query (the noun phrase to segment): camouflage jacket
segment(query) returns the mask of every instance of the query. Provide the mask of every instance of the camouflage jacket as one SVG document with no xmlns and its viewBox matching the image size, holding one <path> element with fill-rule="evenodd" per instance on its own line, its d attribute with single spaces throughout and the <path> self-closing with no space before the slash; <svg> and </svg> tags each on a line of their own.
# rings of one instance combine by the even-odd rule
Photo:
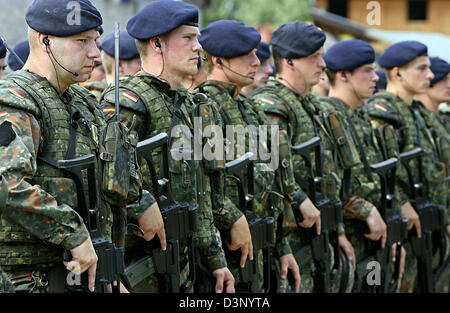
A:
<svg viewBox="0 0 450 313">
<path fill-rule="evenodd" d="M 386 160 L 380 150 L 380 143 L 377 138 L 371 125 L 370 119 L 368 115 L 364 110 L 362 106 L 352 109 L 341 100 L 337 98 L 321 97 L 319 100 L 327 103 L 333 107 L 337 112 L 341 112 L 345 117 L 344 123 L 352 136 L 354 142 L 357 146 L 360 158 L 363 161 L 352 169 L 352 189 L 351 193 L 358 196 L 379 207 L 381 192 L 380 178 L 364 166 L 362 152 L 367 160 L 367 165 L 371 165 Z M 367 206 L 359 210 L 355 211 L 348 208 L 345 212 L 347 218 L 355 218 L 365 220 L 370 212 L 371 206 Z M 406 202 L 406 198 L 400 199 L 400 194 L 396 192 L 393 206 L 397 208 Z M 390 151 L 388 157 L 398 157 L 397 145 L 391 149 L 384 148 L 385 151 Z M 351 123 L 353 123 L 354 131 L 352 127 Z"/>
<path fill-rule="evenodd" d="M 240 157 L 247 152 L 254 152 L 256 158 L 261 150 L 256 149 L 257 135 L 256 133 L 260 125 L 267 125 L 266 119 L 246 97 L 240 95 L 235 99 L 237 88 L 236 84 L 216 81 L 206 81 L 198 86 L 196 90 L 207 94 L 218 108 L 223 120 L 223 130 L 229 145 L 226 147 L 227 151 L 227 160 L 233 160 Z M 280 209 L 282 204 L 280 200 L 272 198 L 272 206 L 275 210 L 269 209 L 269 191 L 280 191 L 280 187 L 279 183 L 280 179 L 279 172 L 274 170 L 266 163 L 255 161 L 254 166 L 255 212 L 262 216 L 271 216 L 276 220 L 284 218 Z M 226 182 L 226 196 L 235 205 L 228 208 L 228 211 L 233 210 L 239 205 L 237 186 L 233 180 L 229 179 Z M 281 236 L 275 238 L 276 246 L 276 250 L 279 257 L 287 254 L 292 253 L 287 240 Z M 245 136 L 240 136 L 239 128 L 249 130 L 242 134 Z M 233 126 L 234 132 L 230 134 L 228 126 Z M 266 133 L 266 139 L 270 137 Z M 277 235 L 278 229 L 274 229 Z"/>
<path fill-rule="evenodd" d="M 101 100 L 103 92 L 106 88 L 109 85 L 104 81 L 100 81 L 102 82 L 97 81 L 93 81 L 85 84 L 81 87 L 83 87 L 91 92 L 97 99 L 99 101 Z"/>
<path fill-rule="evenodd" d="M 429 113 L 421 102 L 415 100 L 409 107 L 401 98 L 389 93 L 378 93 L 369 99 L 365 107 L 371 118 L 373 128 L 378 128 L 385 124 L 391 124 L 395 128 L 401 152 L 409 151 L 417 147 L 421 147 L 424 152 L 422 159 L 423 177 L 419 178 L 424 180 L 425 194 L 429 200 L 447 207 L 447 200 L 448 186 L 446 183 L 446 167 L 445 162 L 441 161 L 439 157 L 439 152 L 436 148 L 436 137 L 443 136 L 443 132 L 438 133 L 439 129 L 443 129 L 439 123 L 432 119 Z M 403 165 L 399 174 L 400 189 L 404 189 L 408 193 L 409 185 L 407 173 Z M 418 171 L 417 160 L 412 160 L 410 164 L 414 177 L 418 179 Z M 447 223 L 449 223 L 448 213 L 447 211 Z"/>
<path fill-rule="evenodd" d="M 194 124 L 191 117 L 191 111 L 194 106 L 192 95 L 185 89 L 171 90 L 168 83 L 149 74 L 140 72 L 134 76 L 127 76 L 120 78 L 119 85 L 120 120 L 125 124 L 130 126 L 135 115 L 136 122 L 134 130 L 138 133 L 138 137 L 140 141 L 150 138 L 164 132 L 171 136 L 172 143 L 169 149 L 169 169 L 171 176 L 170 187 L 175 201 L 199 204 L 199 225 L 198 230 L 194 235 L 194 245 L 199 248 L 202 261 L 210 271 L 227 266 L 219 233 L 213 224 L 211 189 L 210 175 L 204 175 L 204 172 L 211 169 L 205 169 L 204 164 L 196 159 L 194 155 L 193 145 Z M 106 119 L 111 119 L 115 112 L 114 103 L 115 103 L 114 84 L 111 84 L 104 92 L 102 104 Z M 158 174 L 161 158 L 161 149 L 155 149 L 152 154 L 152 159 Z M 150 176 L 148 168 L 144 163 L 140 162 L 144 180 L 150 182 Z M 183 158 L 186 153 L 190 156 L 182 160 L 177 160 L 172 156 L 180 152 L 178 148 L 182 149 Z M 172 127 L 174 114 L 179 114 L 179 127 Z M 179 99 L 180 106 L 178 112 L 174 113 L 174 100 Z M 130 244 L 144 244 L 140 238 L 130 239 Z M 179 147 L 179 143 L 186 140 L 190 143 L 189 147 Z M 187 256 L 187 245 L 181 250 L 183 255 Z"/>
<path fill-rule="evenodd" d="M 50 165 L 47 160 L 59 160 L 67 158 L 70 142 L 71 130 L 71 120 L 76 124 L 73 133 L 74 145 L 73 158 L 91 154 L 97 155 L 96 169 L 102 165 L 99 156 L 106 122 L 95 98 L 79 86 L 72 84 L 61 97 L 45 78 L 27 71 L 17 71 L 0 83 L 0 130 L 1 134 L 0 155 L 0 173 L 8 181 L 9 195 L 1 222 L 0 235 L 0 265 L 22 265 L 33 264 L 41 266 L 62 261 L 62 253 L 60 247 L 69 250 L 78 246 L 88 238 L 88 232 L 80 216 L 76 211 L 78 206 L 75 182 L 65 172 Z M 98 204 L 99 208 L 100 229 L 105 236 L 119 245 L 123 244 L 125 222 L 117 212 L 125 210 L 125 206 L 117 207 L 111 204 L 106 198 L 102 197 Z M 141 215 L 155 200 L 146 192 L 138 204 L 136 197 L 127 201 L 136 203 L 130 214 Z M 78 120 L 71 116 L 71 111 L 79 111 Z M 101 179 L 98 175 L 97 190 L 100 191 Z"/>
<path fill-rule="evenodd" d="M 322 173 L 324 179 L 323 190 L 330 200 L 339 200 L 342 183 L 343 171 L 345 167 L 352 167 L 360 163 L 354 145 L 347 133 L 343 134 L 349 144 L 338 151 L 338 145 L 334 131 L 329 122 L 328 118 L 330 110 L 325 103 L 320 102 L 317 97 L 309 94 L 305 97 L 291 90 L 277 80 L 270 78 L 266 86 L 255 90 L 252 96 L 273 123 L 280 125 L 280 129 L 288 131 L 291 145 L 294 146 L 303 143 L 315 136 L 321 137 Z M 297 155 L 293 155 L 293 169 L 297 183 L 305 189 L 305 182 L 314 174 L 311 169 L 307 167 L 303 159 Z M 366 200 L 352 194 L 345 199 L 344 208 L 359 210 L 369 205 Z M 344 233 L 344 228 L 342 223 L 339 227 L 339 234 Z M 311 160 L 312 169 L 316 166 L 314 156 Z M 292 227 L 296 224 L 291 223 Z M 342 117 L 337 116 L 340 120 Z"/>
</svg>

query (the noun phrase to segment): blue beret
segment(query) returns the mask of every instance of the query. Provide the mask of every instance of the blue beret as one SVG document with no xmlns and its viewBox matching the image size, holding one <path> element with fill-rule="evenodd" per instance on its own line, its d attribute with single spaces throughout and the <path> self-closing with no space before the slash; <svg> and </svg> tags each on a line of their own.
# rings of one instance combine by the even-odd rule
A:
<svg viewBox="0 0 450 313">
<path fill-rule="evenodd" d="M 198 9 L 194 6 L 181 1 L 167 0 L 158 0 L 148 4 L 127 22 L 127 31 L 135 39 L 143 40 L 165 34 L 183 25 L 188 25 L 198 27 Z"/>
<path fill-rule="evenodd" d="M 261 39 L 261 36 L 257 30 L 253 27 L 244 25 L 246 24 L 232 20 L 219 20 L 209 24 L 206 28 L 202 29 L 199 41 L 205 51 L 214 56 L 227 58 L 231 58 L 241 56 L 247 54 L 258 46 Z"/>
<path fill-rule="evenodd" d="M 436 83 L 445 78 L 450 72 L 450 67 L 449 63 L 442 59 L 438 57 L 431 57 L 430 60 L 431 64 L 430 69 L 433 73 L 435 77 L 431 80 L 430 85 L 431 87 Z"/>
<path fill-rule="evenodd" d="M 75 1 L 65 0 L 35 0 L 28 8 L 25 19 L 28 25 L 33 29 L 41 33 L 61 37 L 65 37 L 81 33 L 85 31 L 97 28 L 103 23 L 102 18 L 98 10 L 93 6 L 89 0 L 79 0 Z M 69 5 L 70 2 L 79 4 L 79 7 Z M 77 14 L 79 14 L 79 24 L 77 18 Z M 71 20 L 71 24 L 67 22 Z"/>
<path fill-rule="evenodd" d="M 30 49 L 28 39 L 17 44 L 14 48 L 14 52 L 19 56 L 23 63 L 26 63 L 27 60 L 30 52 Z M 11 70 L 16 71 L 22 68 L 22 64 L 21 63 L 13 54 L 9 54 L 8 57 L 7 61 L 8 65 L 11 69 Z"/>
<path fill-rule="evenodd" d="M 261 41 L 258 45 L 257 49 L 256 54 L 260 62 L 270 58 L 271 54 L 270 47 L 269 45 Z"/>
<path fill-rule="evenodd" d="M 371 45 L 365 41 L 359 40 L 344 40 L 346 41 L 341 41 L 331 46 L 324 55 L 323 57 L 326 63 L 327 68 L 332 71 L 352 70 L 362 65 L 372 63 L 375 61 L 375 52 Z"/>
<path fill-rule="evenodd" d="M 311 55 L 322 47 L 326 39 L 325 33 L 316 26 L 298 21 L 294 21 L 280 26 L 273 34 L 271 41 L 273 51 L 276 51 L 282 58 L 299 58 Z"/>
<path fill-rule="evenodd" d="M 379 79 L 376 84 L 376 88 L 375 92 L 377 92 L 382 89 L 382 90 L 386 90 L 387 85 L 387 81 L 386 76 L 384 72 L 380 70 L 375 70 L 376 73 L 379 78 Z"/>
<path fill-rule="evenodd" d="M 383 54 L 379 58 L 378 62 L 381 67 L 387 68 L 400 67 L 408 63 L 417 57 L 424 55 L 427 55 L 427 46 L 419 42 L 415 41 L 402 41 L 394 44 L 387 48 Z"/>
<path fill-rule="evenodd" d="M 120 45 L 119 58 L 124 60 L 128 60 L 133 59 L 139 57 L 139 53 L 137 49 L 135 40 L 125 31 L 120 31 Z M 101 47 L 105 52 L 111 56 L 115 57 L 115 44 L 114 33 L 109 33 L 102 42 Z"/>
<path fill-rule="evenodd" d="M 0 37 L 0 59 L 5 58 L 6 56 L 7 50 L 5 45 L 4 44 L 2 39 Z"/>
</svg>

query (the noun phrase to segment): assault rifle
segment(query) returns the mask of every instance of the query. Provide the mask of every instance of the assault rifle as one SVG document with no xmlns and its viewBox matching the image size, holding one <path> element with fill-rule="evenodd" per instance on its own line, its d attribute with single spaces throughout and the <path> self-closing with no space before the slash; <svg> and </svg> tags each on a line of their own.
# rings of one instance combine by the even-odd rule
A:
<svg viewBox="0 0 450 313">
<path fill-rule="evenodd" d="M 300 231 L 305 234 L 305 236 L 311 245 L 312 254 L 316 270 L 314 273 L 314 288 L 316 292 L 331 292 L 331 257 L 330 244 L 332 244 L 335 259 L 334 266 L 339 266 L 339 251 L 337 231 L 338 224 L 342 222 L 342 206 L 340 202 L 329 200 L 323 192 L 322 182 L 323 180 L 321 166 L 322 166 L 321 151 L 320 145 L 321 141 L 321 137 L 315 137 L 302 144 L 291 147 L 292 154 L 300 154 L 305 162 L 307 168 L 312 169 L 312 164 L 310 158 L 310 153 L 314 150 L 316 161 L 316 165 L 315 174 L 308 175 L 308 190 L 307 194 L 313 203 L 321 212 L 321 232 L 318 236 L 314 230 L 301 228 L 298 224 L 303 221 L 303 217 L 301 213 L 298 209 L 293 209 L 294 214 Z"/>
<path fill-rule="evenodd" d="M 259 264 L 259 257 L 258 253 L 261 249 L 265 255 L 264 269 L 265 289 L 270 291 L 270 279 L 271 251 L 274 239 L 274 217 L 262 217 L 256 214 L 254 210 L 254 173 L 252 157 L 253 153 L 249 152 L 240 158 L 226 163 L 225 167 L 227 176 L 236 181 L 238 190 L 239 200 L 239 208 L 246 216 L 251 234 L 252 239 L 254 260 L 247 260 L 243 268 L 240 269 L 243 282 L 249 284 L 249 291 L 255 293 L 259 292 L 261 287 L 259 283 L 261 274 L 258 268 Z M 247 184 L 247 192 L 245 192 L 244 179 L 244 169 L 247 168 L 246 176 Z"/>
<path fill-rule="evenodd" d="M 410 240 L 414 254 L 416 255 L 418 263 L 418 279 L 420 291 L 428 293 L 434 292 L 434 285 L 436 278 L 432 268 L 433 250 L 433 232 L 437 232 L 440 235 L 445 224 L 444 211 L 444 207 L 431 202 L 426 198 L 424 190 L 422 160 L 423 151 L 420 147 L 415 149 L 401 154 L 400 158 L 407 172 L 410 189 L 410 198 L 413 205 L 420 218 L 422 237 L 418 239 L 417 234 L 410 234 Z M 418 179 L 414 180 L 412 171 L 409 162 L 413 159 L 417 159 L 418 163 Z"/>
<path fill-rule="evenodd" d="M 132 287 L 138 284 L 142 280 L 155 273 L 161 275 L 164 281 L 162 291 L 176 293 L 180 292 L 180 266 L 179 241 L 186 238 L 188 242 L 189 256 L 190 280 L 195 283 L 195 269 L 194 271 L 195 257 L 192 237 L 198 226 L 198 205 L 194 205 L 185 203 L 178 203 L 173 200 L 169 184 L 170 176 L 168 162 L 168 135 L 165 133 L 161 133 L 153 137 L 138 143 L 137 148 L 137 155 L 145 160 L 150 172 L 151 184 L 144 182 L 144 188 L 151 192 L 155 197 L 159 206 L 164 222 L 167 241 L 167 248 L 165 252 L 159 247 L 154 238 L 150 243 L 152 250 L 152 256 L 145 257 L 128 267 L 125 271 L 127 278 L 126 284 Z M 162 158 L 159 178 L 158 179 L 152 158 L 152 151 L 159 147 L 163 148 L 161 155 Z"/>
<path fill-rule="evenodd" d="M 112 290 L 115 294 L 120 292 L 119 286 L 120 278 L 124 274 L 123 254 L 123 250 L 117 247 L 106 239 L 100 230 L 99 226 L 99 212 L 97 200 L 99 197 L 96 184 L 96 157 L 92 154 L 78 158 L 67 160 L 61 160 L 54 162 L 54 166 L 67 172 L 71 176 L 74 181 L 76 186 L 78 203 L 77 211 L 82 218 L 88 230 L 96 253 L 98 257 L 96 273 L 95 292 L 107 293 L 107 284 L 113 283 Z M 64 261 L 70 261 L 72 257 L 69 251 L 65 250 L 63 255 Z M 86 272 L 81 276 L 82 286 L 87 286 L 88 278 Z M 87 184 L 83 184 L 83 171 L 87 177 Z M 54 161 L 47 160 L 49 163 Z"/>
</svg>

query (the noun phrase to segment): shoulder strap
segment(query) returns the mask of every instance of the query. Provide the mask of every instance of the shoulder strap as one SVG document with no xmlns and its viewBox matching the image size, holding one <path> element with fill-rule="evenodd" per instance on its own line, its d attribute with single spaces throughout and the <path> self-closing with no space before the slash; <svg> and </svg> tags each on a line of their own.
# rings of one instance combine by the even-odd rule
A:
<svg viewBox="0 0 450 313">
<path fill-rule="evenodd" d="M 331 98 L 330 96 L 330 100 L 332 100 L 338 107 L 339 105 L 340 110 L 343 111 L 350 126 L 351 131 L 352 131 L 357 142 L 357 144 L 366 174 L 370 182 L 373 182 L 373 179 L 371 171 L 368 163 L 366 154 L 355 126 L 352 119 L 349 115 L 346 108 L 345 108 L 342 103 L 339 99 Z"/>
</svg>

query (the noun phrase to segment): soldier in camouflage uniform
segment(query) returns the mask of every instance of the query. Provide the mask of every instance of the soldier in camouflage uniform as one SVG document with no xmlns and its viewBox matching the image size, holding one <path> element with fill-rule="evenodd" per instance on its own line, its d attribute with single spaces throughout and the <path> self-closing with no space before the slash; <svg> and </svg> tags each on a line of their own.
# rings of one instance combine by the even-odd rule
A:
<svg viewBox="0 0 450 313">
<path fill-rule="evenodd" d="M 425 195 L 430 201 L 447 207 L 447 226 L 449 221 L 448 216 L 448 207 L 446 206 L 448 187 L 445 182 L 446 176 L 444 162 L 435 157 L 438 152 L 434 150 L 434 144 L 426 117 L 422 113 L 427 111 L 422 102 L 414 100 L 414 95 L 427 92 L 431 80 L 434 76 L 430 69 L 430 62 L 427 55 L 427 46 L 415 41 L 408 41 L 395 44 L 389 47 L 379 59 L 379 64 L 386 73 L 388 83 L 386 93 L 379 93 L 370 98 L 365 107 L 371 118 L 373 128 L 379 128 L 386 124 L 390 124 L 395 128 L 399 146 L 401 152 L 409 151 L 420 146 L 424 152 L 423 161 L 425 187 Z M 417 271 L 417 262 L 408 243 L 405 247 L 407 251 L 405 270 L 401 287 L 401 292 L 412 292 L 416 281 Z M 409 221 L 408 229 L 416 228 L 417 235 L 421 237 L 421 225 L 418 214 L 408 202 L 402 206 L 402 216 L 408 217 Z M 408 182 L 406 170 L 402 166 L 398 178 L 400 190 L 409 196 L 408 189 Z M 412 175 L 417 175 L 417 163 L 414 159 L 411 163 L 411 168 L 416 171 Z"/>
<path fill-rule="evenodd" d="M 119 82 L 120 102 L 120 120 L 130 126 L 135 115 L 136 120 L 135 129 L 141 141 L 163 132 L 172 137 L 169 143 L 169 168 L 171 175 L 170 187 L 175 200 L 199 205 L 199 228 L 194 234 L 194 244 L 200 255 L 203 268 L 216 281 L 215 292 L 223 292 L 225 284 L 227 292 L 234 292 L 234 279 L 227 267 L 219 233 L 213 224 L 211 189 L 217 189 L 214 178 L 223 171 L 223 162 L 216 168 L 210 168 L 194 157 L 193 144 L 194 127 L 193 112 L 198 103 L 194 103 L 193 97 L 181 84 L 184 77 L 197 73 L 198 52 L 202 49 L 197 39 L 199 34 L 197 26 L 198 20 L 198 11 L 194 6 L 178 1 L 156 1 L 147 5 L 128 22 L 127 31 L 136 41 L 142 61 L 142 70 L 135 75 L 122 77 Z M 132 264 L 141 257 L 148 255 L 147 244 L 131 236 L 127 241 L 125 257 L 127 265 Z M 188 278 L 189 272 L 196 269 L 189 268 L 187 241 L 183 239 L 180 243 L 181 277 L 181 289 L 192 292 L 192 283 Z M 107 119 L 110 119 L 114 108 L 114 88 L 111 84 L 105 91 L 102 104 Z M 134 292 L 155 292 L 159 291 L 157 275 L 153 275 L 136 286 Z M 152 158 L 158 174 L 161 158 L 161 148 L 153 152 Z M 144 180 L 151 182 L 147 166 L 141 165 Z M 198 109 L 207 115 L 208 106 L 203 103 Z M 177 153 L 183 153 L 183 159 L 176 158 Z M 189 149 L 184 145 L 180 147 L 180 142 L 187 142 Z"/>
<path fill-rule="evenodd" d="M 253 28 L 232 20 L 221 20 L 212 23 L 202 30 L 199 40 L 203 47 L 206 60 L 205 65 L 209 79 L 198 86 L 195 90 L 207 94 L 218 108 L 224 122 L 224 126 L 232 125 L 242 127 L 267 125 L 265 118 L 244 95 L 239 94 L 243 87 L 250 84 L 260 63 L 254 52 L 260 40 L 260 34 Z M 278 164 L 272 167 L 264 163 L 256 161 L 255 166 L 255 212 L 262 216 L 270 216 L 282 223 L 283 217 L 280 198 L 271 196 L 273 191 L 280 193 L 281 176 L 286 174 L 275 170 Z M 295 291 L 299 292 L 300 280 L 298 268 L 286 238 L 282 237 L 280 228 L 275 239 L 276 258 L 280 261 L 281 271 L 281 276 L 286 276 L 289 268 L 295 279 Z M 229 230 L 231 224 L 247 220 L 236 208 L 230 205 L 225 212 L 221 212 L 217 219 L 220 224 L 219 228 L 225 232 Z M 232 138 L 226 138 L 234 144 L 227 153 L 227 159 L 230 160 L 229 154 L 235 158 L 239 158 L 246 152 L 250 151 L 250 140 L 255 140 L 250 131 L 245 136 L 245 147 L 239 146 L 242 142 L 236 130 Z M 243 253 L 239 263 L 238 258 L 230 254 L 229 259 L 230 266 L 236 281 L 237 288 L 247 288 L 242 283 L 239 267 L 244 267 L 246 251 L 241 247 Z M 226 188 L 226 195 L 235 206 L 239 205 L 236 183 L 227 179 Z M 228 246 L 231 251 L 238 248 L 234 241 L 231 229 L 232 242 Z M 278 210 L 269 209 L 269 201 L 273 201 L 272 206 Z M 261 287 L 265 278 L 261 277 L 259 282 Z M 262 264 L 258 265 L 262 274 Z M 223 218 L 228 223 L 222 224 Z M 226 128 L 224 127 L 222 132 L 226 133 Z M 239 221 L 231 217 L 239 217 Z"/>
<path fill-rule="evenodd" d="M 348 169 L 360 163 L 351 138 L 347 133 L 343 131 L 341 117 L 335 115 L 342 132 L 338 137 L 329 121 L 329 109 L 325 103 L 321 103 L 318 98 L 308 93 L 313 85 L 317 83 L 326 63 L 322 59 L 325 34 L 315 26 L 296 21 L 283 25 L 275 31 L 271 41 L 273 54 L 277 73 L 277 79 L 271 78 L 266 86 L 257 90 L 252 94 L 252 98 L 266 114 L 271 123 L 279 125 L 280 129 L 288 131 L 290 143 L 294 146 L 302 143 L 316 136 L 321 137 L 322 141 L 323 160 L 322 169 L 324 180 L 324 193 L 331 200 L 338 201 L 340 197 L 341 182 L 344 169 Z M 301 235 L 301 231 L 296 229 L 296 221 L 291 215 L 289 224 L 292 229 L 290 243 L 300 267 L 303 289 L 310 292 L 314 289 L 312 276 L 314 271 L 309 243 Z M 334 271 L 335 279 L 332 290 L 350 291 L 352 284 L 352 278 L 342 274 L 342 280 L 349 279 L 349 283 L 340 288 L 341 278 L 339 274 L 345 272 L 345 268 L 348 264 L 347 259 L 354 266 L 355 257 L 352 245 L 347 239 L 345 235 L 343 224 L 339 224 L 338 231 L 338 244 L 345 254 L 338 270 Z M 347 197 L 344 204 L 345 211 L 370 210 L 374 206 L 365 200 L 346 191 Z M 296 183 L 304 187 L 309 174 L 304 162 L 298 155 L 293 155 L 292 160 Z M 303 203 L 294 198 L 292 202 L 292 210 L 300 209 L 304 217 L 308 216 L 304 211 Z M 384 234 L 379 230 L 373 234 L 378 238 Z M 336 138 L 341 136 L 345 139 L 337 142 Z M 348 273 L 353 273 L 353 269 L 349 269 Z M 312 225 L 299 224 L 303 227 Z"/>
<path fill-rule="evenodd" d="M 437 143 L 440 141 L 439 150 L 440 161 L 444 163 L 446 167 L 446 177 L 447 191 L 449 186 L 448 179 L 450 175 L 450 137 L 449 130 L 450 122 L 448 118 L 442 118 L 438 112 L 439 104 L 450 100 L 450 65 L 444 60 L 437 57 L 431 57 L 430 60 L 431 65 L 430 68 L 435 77 L 431 80 L 430 87 L 426 94 L 416 96 L 415 99 L 420 100 L 424 105 L 418 106 L 418 110 L 424 119 L 427 126 Z M 438 281 L 444 280 L 445 284 L 438 283 L 436 291 L 441 292 L 448 292 L 449 284 L 447 280 L 449 269 L 440 276 L 441 277 Z M 449 247 L 449 241 L 447 236 L 447 250 L 444 254 L 444 259 L 448 259 Z M 446 235 L 450 237 L 450 225 L 446 224 Z M 447 215 L 448 213 L 449 199 L 450 193 L 447 192 Z M 439 259 L 440 251 L 435 255 L 435 259 Z"/>
<path fill-rule="evenodd" d="M 384 161 L 384 157 L 380 150 L 379 142 L 372 129 L 369 117 L 363 109 L 364 102 L 373 94 L 378 77 L 374 70 L 375 66 L 375 53 L 370 44 L 360 40 L 347 40 L 338 43 L 330 47 L 324 55 L 324 59 L 327 65 L 327 74 L 331 83 L 330 97 L 319 99 L 333 107 L 337 111 L 343 113 L 345 117 L 346 127 L 350 132 L 358 148 L 359 155 L 362 163 L 352 169 L 352 193 L 361 197 L 378 206 L 381 202 L 381 183 L 379 177 L 370 170 L 369 165 Z M 373 240 L 379 240 L 378 236 L 371 234 L 365 234 L 365 223 L 371 229 L 381 229 L 371 233 L 386 233 L 386 225 L 375 205 L 374 207 L 364 207 L 360 210 L 345 210 L 344 217 L 346 234 L 354 246 L 356 259 L 359 262 L 371 256 L 368 243 L 363 237 Z M 389 154 L 385 158 L 398 157 L 397 146 L 388 146 L 384 148 Z M 393 207 L 399 208 L 407 201 L 406 197 L 401 198 L 397 192 Z M 386 245 L 386 237 L 382 236 L 382 246 Z M 364 283 L 366 277 L 359 277 Z M 395 143 L 394 140 L 385 143 Z M 399 274 L 402 275 L 402 267 Z M 403 266 L 404 256 L 401 263 Z"/>
<path fill-rule="evenodd" d="M 103 166 L 98 151 L 104 149 L 103 137 L 106 123 L 98 103 L 94 97 L 76 84 L 87 79 L 91 73 L 94 60 L 100 53 L 95 43 L 102 20 L 100 13 L 88 0 L 79 1 L 82 25 L 68 26 L 66 17 L 71 11 L 66 8 L 69 1 L 53 0 L 35 0 L 28 9 L 26 19 L 29 26 L 30 57 L 22 70 L 9 75 L 7 79 L 0 82 L 0 173 L 8 183 L 9 195 L 0 225 L 0 264 L 14 285 L 15 291 L 32 292 L 63 292 L 67 273 L 62 265 L 63 250 L 70 251 L 72 259 L 63 263 L 67 269 L 82 272 L 88 271 L 90 292 L 94 290 L 97 257 L 87 229 L 77 211 L 78 203 L 75 182 L 67 173 L 55 167 L 55 161 L 94 154 L 96 158 L 96 168 Z M 145 235 L 165 230 L 157 203 L 149 193 L 144 193 L 138 203 L 138 194 L 130 192 L 120 204 L 102 192 L 99 204 L 99 230 L 106 239 L 120 247 L 123 243 L 127 214 L 138 217 Z M 97 182 L 97 190 L 105 183 L 99 174 Z M 134 206 L 127 212 L 124 204 L 133 202 Z M 54 59 L 66 67 L 59 66 L 53 65 Z"/>
</svg>

